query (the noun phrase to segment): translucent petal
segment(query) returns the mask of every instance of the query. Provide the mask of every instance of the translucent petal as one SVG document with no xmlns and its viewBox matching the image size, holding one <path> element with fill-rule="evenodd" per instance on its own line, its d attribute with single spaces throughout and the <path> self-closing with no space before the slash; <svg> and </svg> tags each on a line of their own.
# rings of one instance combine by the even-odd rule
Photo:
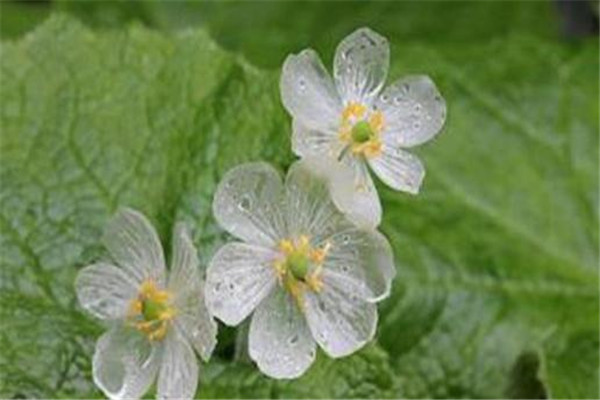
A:
<svg viewBox="0 0 600 400">
<path fill-rule="evenodd" d="M 362 227 L 373 228 L 377 227 L 381 223 L 382 210 L 380 200 L 375 186 L 364 161 L 357 159 L 353 156 L 347 156 L 343 159 L 343 163 L 338 163 L 337 171 L 332 174 L 331 184 L 330 188 L 333 201 L 348 217 L 358 225 Z"/>
<path fill-rule="evenodd" d="M 336 229 L 336 224 L 347 219 L 362 227 L 373 228 L 379 224 L 381 217 L 381 207 L 375 187 L 364 162 L 352 156 L 346 156 L 340 161 L 326 157 L 306 157 L 290 166 L 286 180 L 287 202 L 289 219 L 288 226 L 290 233 L 312 234 L 317 236 L 332 234 Z M 340 211 L 346 216 L 340 215 Z"/>
<path fill-rule="evenodd" d="M 213 203 L 213 212 L 218 223 L 230 233 L 247 242 L 269 246 L 274 245 L 282 236 L 284 229 L 281 211 L 281 203 L 283 196 L 283 186 L 280 174 L 267 163 L 257 162 L 244 164 L 231 169 L 223 178 L 217 188 Z"/>
<path fill-rule="evenodd" d="M 330 132 L 323 132 L 316 129 L 309 128 L 301 123 L 297 118 L 293 120 L 292 148 L 293 152 L 300 157 L 317 156 L 324 156 L 335 157 L 341 150 L 341 142 L 338 138 L 337 135 Z"/>
<path fill-rule="evenodd" d="M 364 300 L 341 280 L 325 269 L 322 276 L 324 285 L 320 292 L 316 293 L 308 291 L 305 296 L 305 314 L 311 331 L 316 341 L 329 356 L 336 358 L 348 355 L 358 350 L 371 340 L 374 336 L 377 322 L 377 312 L 375 304 Z"/>
<path fill-rule="evenodd" d="M 379 301 L 389 295 L 391 288 L 391 283 L 396 274 L 393 258 L 393 253 L 388 241 L 383 235 L 376 231 L 348 227 L 347 229 L 341 229 L 333 235 L 323 241 L 330 244 L 330 249 L 324 263 L 324 267 L 330 275 L 346 285 L 354 293 L 371 302 Z"/>
<path fill-rule="evenodd" d="M 296 162 L 289 168 L 286 180 L 286 197 L 288 234 L 293 237 L 308 235 L 314 240 L 318 241 L 320 237 L 330 235 L 345 218 L 341 212 L 336 208 L 331 198 L 328 187 L 329 171 L 326 165 L 318 163 L 323 160 L 309 158 Z"/>
<path fill-rule="evenodd" d="M 155 378 L 160 364 L 161 352 L 161 347 L 150 343 L 144 336 L 132 329 L 120 326 L 115 326 L 99 338 L 92 361 L 94 383 L 101 389 L 106 396 L 112 399 L 138 399 L 148 390 Z"/>
<path fill-rule="evenodd" d="M 121 269 L 113 265 L 102 263 L 97 263 L 84 268 L 78 273 L 75 284 L 78 299 L 82 307 L 100 319 L 118 319 L 126 316 L 131 300 L 137 296 L 137 286 L 130 276 Z"/>
<path fill-rule="evenodd" d="M 414 194 L 418 193 L 425 174 L 424 168 L 418 157 L 398 148 L 392 148 L 386 144 L 383 147 L 382 154 L 377 157 L 369 159 L 369 164 L 378 177 L 386 184 L 396 190 L 399 190 Z"/>
<path fill-rule="evenodd" d="M 139 283 L 150 278 L 163 286 L 165 281 L 165 265 L 162 247 L 156 232 L 148 220 L 140 213 L 134 210 L 125 208 L 120 210 L 110 221 L 106 227 L 103 239 L 105 245 L 117 263 L 122 267 Z"/>
<path fill-rule="evenodd" d="M 274 260 L 277 255 L 274 251 L 263 247 L 237 242 L 222 246 L 211 261 L 207 270 L 206 299 L 209 310 L 218 318 L 228 325 L 236 325 L 246 318 L 249 314 L 270 292 L 275 287 L 277 279 L 273 264 Z"/>
<path fill-rule="evenodd" d="M 165 339 L 164 346 L 163 357 L 159 374 L 157 388 L 157 397 L 160 399 L 192 399 L 196 391 L 198 380 L 198 366 L 196 358 L 192 349 L 184 338 L 175 331 L 171 331 Z"/>
<path fill-rule="evenodd" d="M 396 82 L 385 89 L 376 100 L 375 107 L 384 113 L 384 125 L 383 138 L 385 142 L 392 147 L 409 147 L 421 144 L 429 140 L 441 130 L 446 118 L 446 104 L 432 80 L 426 76 L 408 76 Z"/>
<path fill-rule="evenodd" d="M 315 51 L 308 49 L 296 55 L 289 55 L 283 64 L 280 85 L 282 101 L 285 107 L 294 119 L 298 119 L 304 126 L 324 132 L 337 132 L 339 127 L 342 105 L 335 86 L 332 80 Z"/>
<path fill-rule="evenodd" d="M 205 305 L 204 281 L 201 277 L 195 248 L 188 233 L 183 224 L 178 224 L 175 229 L 173 243 L 173 260 L 169 283 L 169 289 L 174 295 L 174 304 L 177 311 L 175 323 L 178 328 L 204 360 L 207 362 L 216 344 L 217 325 Z"/>
<path fill-rule="evenodd" d="M 316 344 L 303 316 L 299 310 L 297 305 L 285 290 L 277 289 L 258 306 L 251 320 L 249 336 L 249 355 L 257 364 L 261 372 L 271 377 L 279 379 L 292 379 L 301 376 L 314 361 L 316 353 Z"/>
<path fill-rule="evenodd" d="M 389 67 L 390 52 L 387 39 L 368 28 L 360 28 L 344 38 L 337 48 L 334 60 L 334 74 L 336 85 L 341 96 L 346 102 L 350 101 L 370 104 L 372 100 L 380 91 L 385 81 Z"/>
</svg>

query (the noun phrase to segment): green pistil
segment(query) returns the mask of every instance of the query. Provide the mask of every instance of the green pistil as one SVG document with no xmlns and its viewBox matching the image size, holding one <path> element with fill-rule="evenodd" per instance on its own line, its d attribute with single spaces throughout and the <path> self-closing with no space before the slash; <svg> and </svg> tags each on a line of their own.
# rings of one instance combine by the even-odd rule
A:
<svg viewBox="0 0 600 400">
<path fill-rule="evenodd" d="M 364 143 L 368 141 L 373 136 L 373 132 L 370 125 L 367 121 L 360 121 L 353 126 L 351 133 L 352 140 L 356 143 Z"/>
<path fill-rule="evenodd" d="M 304 280 L 308 272 L 310 264 L 308 259 L 306 255 L 301 252 L 292 252 L 288 257 L 286 261 L 287 267 L 294 277 L 299 280 Z"/>
<path fill-rule="evenodd" d="M 163 303 L 150 300 L 144 300 L 142 303 L 142 312 L 143 316 L 146 321 L 153 321 L 159 319 L 162 312 L 165 311 L 166 307 Z"/>
</svg>

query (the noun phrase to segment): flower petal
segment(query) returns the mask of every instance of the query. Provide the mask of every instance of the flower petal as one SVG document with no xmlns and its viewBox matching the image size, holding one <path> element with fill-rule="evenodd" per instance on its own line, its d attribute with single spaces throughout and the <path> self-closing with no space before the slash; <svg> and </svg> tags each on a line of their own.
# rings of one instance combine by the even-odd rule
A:
<svg viewBox="0 0 600 400">
<path fill-rule="evenodd" d="M 394 189 L 403 191 L 414 194 L 418 193 L 424 177 L 425 173 L 424 167 L 418 157 L 403 150 L 391 148 L 384 144 L 382 154 L 375 158 L 369 159 L 369 164 L 373 170 L 382 181 Z"/>
<path fill-rule="evenodd" d="M 385 81 L 389 67 L 390 52 L 387 39 L 368 28 L 360 28 L 344 38 L 337 48 L 334 60 L 334 74 L 336 85 L 341 96 L 347 102 L 356 102 L 370 104 L 372 100 L 380 91 Z"/>
<path fill-rule="evenodd" d="M 109 399 L 131 399 L 140 398 L 149 388 L 154 380 L 160 364 L 161 348 L 150 343 L 145 337 L 134 330 L 121 326 L 115 326 L 99 338 L 96 347 L 92 362 L 94 382 Z"/>
<path fill-rule="evenodd" d="M 364 161 L 351 156 L 344 157 L 343 163 L 338 163 L 337 172 L 333 173 L 330 186 L 332 198 L 336 205 L 352 220 L 359 226 L 369 228 L 375 228 L 381 223 L 382 209 L 377 190 L 375 186 Z M 332 171 L 336 171 L 335 167 Z"/>
<path fill-rule="evenodd" d="M 347 155 L 340 161 L 326 157 L 306 157 L 291 166 L 286 179 L 287 201 L 289 210 L 288 214 L 293 216 L 290 230 L 306 230 L 308 226 L 312 235 L 317 234 L 316 227 L 327 227 L 330 235 L 335 229 L 331 229 L 331 223 L 326 223 L 322 220 L 331 213 L 331 209 L 339 210 L 356 225 L 367 228 L 375 228 L 381 221 L 381 206 L 377 192 L 364 161 L 357 159 L 353 156 Z M 303 213 L 302 209 L 309 211 L 304 219 L 298 218 L 299 213 Z M 322 181 L 329 188 L 329 192 L 322 192 Z M 317 202 L 322 206 L 320 213 L 312 204 Z M 295 185 L 299 190 L 290 190 L 294 181 L 299 183 Z M 331 207 L 329 198 L 335 206 Z"/>
<path fill-rule="evenodd" d="M 427 76 L 408 76 L 396 82 L 385 89 L 377 99 L 375 107 L 384 113 L 384 129 L 382 133 L 384 141 L 393 147 L 412 147 L 428 141 L 440 131 L 445 121 L 446 115 L 446 104 L 432 80 Z"/>
<path fill-rule="evenodd" d="M 102 263 L 97 263 L 84 268 L 78 273 L 75 284 L 78 299 L 82 307 L 98 318 L 103 319 L 117 319 L 124 318 L 127 314 L 131 300 L 137 296 L 137 285 L 122 269 L 110 264 Z"/>
<path fill-rule="evenodd" d="M 198 353 L 207 362 L 216 344 L 217 325 L 208 310 L 205 303 L 204 282 L 200 275 L 198 261 L 195 248 L 184 225 L 179 223 L 175 229 L 173 243 L 173 262 L 169 282 L 169 289 L 174 295 L 174 304 L 177 311 L 175 321 L 176 325 Z"/>
<path fill-rule="evenodd" d="M 219 184 L 214 197 L 213 210 L 216 219 L 221 226 L 235 236 L 250 243 L 273 246 L 280 237 L 284 228 L 280 207 L 280 203 L 283 195 L 283 187 L 280 175 L 273 167 L 266 163 L 258 162 L 240 165 L 227 172 Z"/>
<path fill-rule="evenodd" d="M 296 55 L 289 55 L 283 64 L 280 85 L 282 101 L 285 107 L 294 119 L 298 119 L 305 126 L 324 132 L 337 132 L 341 116 L 342 104 L 332 80 L 315 51 L 311 49 L 307 49 Z"/>
<path fill-rule="evenodd" d="M 353 293 L 352 287 L 347 287 L 345 281 L 339 279 L 324 268 L 322 276 L 324 285 L 319 293 L 306 292 L 305 299 L 305 314 L 311 331 L 316 341 L 329 356 L 336 358 L 348 355 L 358 350 L 371 340 L 374 336 L 377 322 L 377 310 L 375 304 L 363 300 L 357 293 Z"/>
<path fill-rule="evenodd" d="M 300 157 L 317 156 L 326 156 L 335 157 L 342 150 L 341 147 L 342 142 L 338 139 L 337 135 L 330 132 L 323 132 L 316 129 L 309 128 L 301 123 L 298 119 L 294 119 L 292 126 L 292 149 L 295 154 Z"/>
<path fill-rule="evenodd" d="M 104 243 L 118 265 L 122 267 L 139 283 L 147 279 L 152 279 L 164 286 L 165 276 L 165 263 L 161 244 L 156 232 L 148 220 L 140 213 L 134 210 L 125 208 L 120 210 L 108 223 L 103 238 Z"/>
<path fill-rule="evenodd" d="M 272 264 L 277 254 L 268 248 L 237 242 L 227 244 L 220 248 L 209 264 L 207 271 L 206 296 L 207 305 L 210 311 L 227 325 L 234 326 L 238 324 L 248 316 L 254 309 L 270 292 L 276 284 L 276 275 Z"/>
<path fill-rule="evenodd" d="M 198 383 L 198 366 L 196 358 L 192 349 L 184 338 L 175 331 L 171 331 L 165 339 L 163 357 L 158 379 L 157 390 L 157 397 L 160 399 L 193 399 Z"/>
<path fill-rule="evenodd" d="M 337 224 L 345 220 L 344 216 L 335 206 L 331 198 L 327 184 L 326 169 L 321 169 L 318 160 L 307 158 L 308 159 L 295 162 L 289 169 L 286 178 L 286 199 L 288 222 L 288 236 L 295 237 L 301 235 L 307 235 L 316 240 L 321 236 L 330 234 L 335 229 Z"/>
<path fill-rule="evenodd" d="M 391 283 L 396 274 L 393 258 L 393 253 L 388 241 L 382 234 L 376 231 L 349 228 L 340 230 L 323 242 L 330 243 L 330 249 L 324 263 L 324 267 L 332 277 L 345 282 L 346 287 L 366 300 L 372 302 L 377 302 L 389 295 L 391 288 Z"/>
<path fill-rule="evenodd" d="M 249 355 L 257 364 L 261 372 L 273 378 L 280 379 L 292 379 L 301 376 L 314 361 L 316 353 L 316 344 L 303 316 L 294 300 L 282 288 L 272 292 L 258 307 L 251 320 L 249 336 Z"/>
</svg>

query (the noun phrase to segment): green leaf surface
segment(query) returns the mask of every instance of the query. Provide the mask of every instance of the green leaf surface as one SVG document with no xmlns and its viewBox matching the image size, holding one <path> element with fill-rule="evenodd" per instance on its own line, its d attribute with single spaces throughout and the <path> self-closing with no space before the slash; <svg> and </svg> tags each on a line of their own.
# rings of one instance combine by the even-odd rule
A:
<svg viewBox="0 0 600 400">
<path fill-rule="evenodd" d="M 393 192 L 380 185 L 385 211 L 382 228 L 394 246 L 398 272 L 391 298 L 383 302 L 376 342 L 349 358 L 332 361 L 321 353 L 315 365 L 299 380 L 278 382 L 262 377 L 254 367 L 232 360 L 232 342 L 226 329 L 214 359 L 203 369 L 198 397 L 480 397 L 598 398 L 598 166 L 598 41 L 567 46 L 533 36 L 515 34 L 490 38 L 485 42 L 430 44 L 414 41 L 403 43 L 392 35 L 392 79 L 416 72 L 431 74 L 447 101 L 450 113 L 445 130 L 437 140 L 417 150 L 428 168 L 424 188 L 418 197 Z M 1 44 L 0 229 L 1 278 L 0 283 L 0 397 L 99 397 L 91 379 L 90 361 L 94 344 L 103 327 L 77 307 L 72 284 L 78 269 L 107 255 L 99 242 L 103 225 L 120 204 L 142 210 L 156 225 L 164 243 L 169 243 L 173 222 L 184 219 L 193 225 L 201 260 L 206 262 L 225 238 L 210 214 L 212 195 L 219 179 L 230 167 L 249 160 L 268 160 L 283 170 L 293 161 L 289 142 L 290 122 L 279 101 L 277 72 L 259 70 L 235 54 L 224 51 L 201 29 L 175 34 L 158 33 L 136 26 L 96 33 L 69 18 L 57 16 L 18 41 Z M 347 32 L 325 39 L 331 47 Z M 274 51 L 264 56 L 273 62 L 282 53 Z"/>
</svg>

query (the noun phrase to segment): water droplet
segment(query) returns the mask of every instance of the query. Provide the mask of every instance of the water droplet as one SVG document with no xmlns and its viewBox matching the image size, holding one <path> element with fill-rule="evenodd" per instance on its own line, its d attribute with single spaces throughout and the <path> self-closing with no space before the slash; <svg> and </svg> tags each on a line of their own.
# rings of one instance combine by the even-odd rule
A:
<svg viewBox="0 0 600 400">
<path fill-rule="evenodd" d="M 349 266 L 347 265 L 342 265 L 341 269 L 342 269 L 343 272 L 348 272 L 349 270 Z"/>
<path fill-rule="evenodd" d="M 324 302 L 323 301 L 319 301 L 318 305 L 320 310 L 324 312 L 326 311 L 326 307 Z"/>
<path fill-rule="evenodd" d="M 381 102 L 386 103 L 389 101 L 389 96 L 385 94 L 382 94 L 380 97 Z"/>
<path fill-rule="evenodd" d="M 250 209 L 251 205 L 251 201 L 249 197 L 244 195 L 238 204 L 238 205 L 240 209 L 247 212 Z"/>
<path fill-rule="evenodd" d="M 290 337 L 289 342 L 290 345 L 295 345 L 299 340 L 299 339 L 298 335 L 293 335 L 295 336 Z"/>
<path fill-rule="evenodd" d="M 413 129 L 417 130 L 421 128 L 421 123 L 417 121 L 416 120 L 413 124 Z"/>
<path fill-rule="evenodd" d="M 344 235 L 342 238 L 342 243 L 345 245 L 349 244 L 350 240 L 350 236 L 348 235 Z"/>
<path fill-rule="evenodd" d="M 398 96 L 394 98 L 394 102 L 396 105 L 400 105 L 402 102 L 402 97 Z"/>
<path fill-rule="evenodd" d="M 419 112 L 423 109 L 422 108 L 421 104 L 418 103 L 414 105 L 414 110 L 415 112 Z"/>
<path fill-rule="evenodd" d="M 299 81 L 299 87 L 301 91 L 304 91 L 306 88 L 306 82 L 302 77 Z"/>
<path fill-rule="evenodd" d="M 221 286 L 222 286 L 221 282 L 219 282 L 215 284 L 214 288 L 214 292 L 219 292 L 221 290 Z"/>
</svg>

